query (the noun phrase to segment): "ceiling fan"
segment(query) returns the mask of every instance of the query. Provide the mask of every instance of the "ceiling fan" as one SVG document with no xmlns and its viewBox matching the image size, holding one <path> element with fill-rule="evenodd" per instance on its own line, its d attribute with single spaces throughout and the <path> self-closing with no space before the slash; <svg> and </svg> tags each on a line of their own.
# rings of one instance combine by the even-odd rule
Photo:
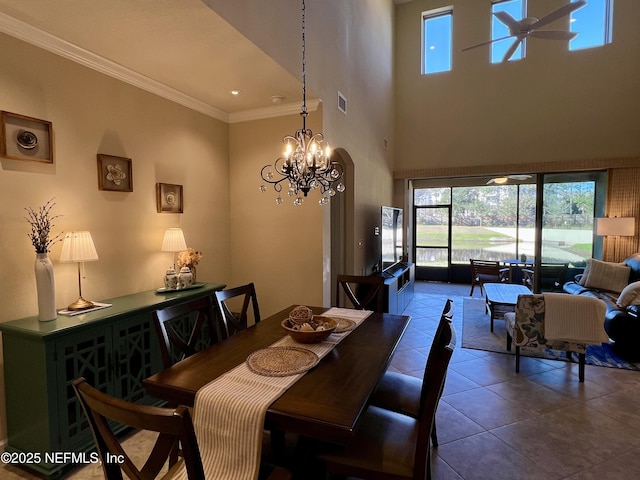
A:
<svg viewBox="0 0 640 480">
<path fill-rule="evenodd" d="M 587 4 L 587 0 L 579 0 L 563 6 L 543 17 L 539 19 L 535 17 L 526 17 L 520 20 L 516 20 L 510 14 L 505 11 L 494 12 L 494 16 L 509 28 L 509 35 L 461 49 L 464 51 L 472 49 L 509 38 L 516 37 L 513 43 L 508 49 L 503 57 L 502 62 L 508 61 L 518 48 L 521 43 L 529 36 L 537 38 L 553 40 L 563 40 L 568 41 L 575 37 L 578 33 L 574 32 L 553 30 L 539 30 L 539 28 L 567 15 Z"/>
<path fill-rule="evenodd" d="M 493 184 L 497 184 L 501 185 L 507 183 L 509 180 L 524 181 L 532 178 L 532 175 L 524 174 L 512 174 L 514 175 L 509 175 L 492 178 L 486 183 L 488 185 Z"/>
</svg>

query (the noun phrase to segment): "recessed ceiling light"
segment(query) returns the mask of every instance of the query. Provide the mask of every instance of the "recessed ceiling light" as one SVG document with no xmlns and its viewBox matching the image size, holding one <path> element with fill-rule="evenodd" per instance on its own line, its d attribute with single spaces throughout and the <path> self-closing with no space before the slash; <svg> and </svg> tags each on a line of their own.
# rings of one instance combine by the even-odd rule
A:
<svg viewBox="0 0 640 480">
<path fill-rule="evenodd" d="M 241 93 L 241 91 L 236 89 L 232 89 L 231 91 L 230 89 L 230 94 L 233 96 L 239 96 Z"/>
</svg>

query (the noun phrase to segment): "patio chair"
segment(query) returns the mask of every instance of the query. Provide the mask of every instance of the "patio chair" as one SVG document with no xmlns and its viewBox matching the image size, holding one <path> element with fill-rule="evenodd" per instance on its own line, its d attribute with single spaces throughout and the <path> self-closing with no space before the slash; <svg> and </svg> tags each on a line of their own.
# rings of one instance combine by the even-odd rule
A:
<svg viewBox="0 0 640 480">
<path fill-rule="evenodd" d="M 562 287 L 566 280 L 566 274 L 568 270 L 568 263 L 564 263 L 560 264 L 556 263 L 542 263 L 539 268 L 540 272 L 540 281 L 538 287 L 540 291 L 562 291 Z M 533 291 L 535 287 L 535 271 L 531 269 L 522 269 L 523 277 L 523 284 Z"/>
<path fill-rule="evenodd" d="M 483 291 L 483 283 L 510 283 L 510 268 L 508 267 L 501 266 L 499 261 L 484 260 L 474 259 L 470 259 L 471 271 L 471 287 L 470 296 L 473 296 L 474 289 L 477 284 L 480 288 L 481 294 Z"/>
</svg>

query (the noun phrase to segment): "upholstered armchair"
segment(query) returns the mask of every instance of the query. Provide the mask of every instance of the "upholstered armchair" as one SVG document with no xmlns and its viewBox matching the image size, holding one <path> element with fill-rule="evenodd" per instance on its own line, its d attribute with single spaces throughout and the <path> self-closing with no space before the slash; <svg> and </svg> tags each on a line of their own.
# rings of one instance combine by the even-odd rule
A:
<svg viewBox="0 0 640 480">
<path fill-rule="evenodd" d="M 567 352 L 567 358 L 571 359 L 571 352 L 578 352 L 579 364 L 579 381 L 583 383 L 587 344 L 609 343 L 609 339 L 604 329 L 604 323 L 606 308 L 602 301 L 594 298 L 554 293 L 545 294 L 519 295 L 515 310 L 504 315 L 507 332 L 507 350 L 511 351 L 512 342 L 516 347 L 516 372 L 519 372 L 521 347 L 536 349 L 549 349 Z"/>
</svg>

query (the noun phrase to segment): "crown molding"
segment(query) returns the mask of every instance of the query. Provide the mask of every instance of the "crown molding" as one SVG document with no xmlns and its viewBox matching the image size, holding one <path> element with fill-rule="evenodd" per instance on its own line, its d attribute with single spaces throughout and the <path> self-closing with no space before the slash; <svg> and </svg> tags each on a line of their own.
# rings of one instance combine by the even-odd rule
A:
<svg viewBox="0 0 640 480">
<path fill-rule="evenodd" d="M 288 115 L 299 114 L 301 110 L 301 103 L 289 103 L 286 104 L 248 110 L 229 114 L 228 124 L 237 123 L 255 120 L 258 120 Z M 307 100 L 307 109 L 310 113 L 316 111 L 320 102 L 319 98 L 318 99 Z"/>
<path fill-rule="evenodd" d="M 48 33 L 8 15 L 0 13 L 0 32 L 31 44 L 116 79 L 134 86 L 209 116 L 225 122 L 229 122 L 229 114 L 221 110 L 143 75 Z"/>
</svg>

